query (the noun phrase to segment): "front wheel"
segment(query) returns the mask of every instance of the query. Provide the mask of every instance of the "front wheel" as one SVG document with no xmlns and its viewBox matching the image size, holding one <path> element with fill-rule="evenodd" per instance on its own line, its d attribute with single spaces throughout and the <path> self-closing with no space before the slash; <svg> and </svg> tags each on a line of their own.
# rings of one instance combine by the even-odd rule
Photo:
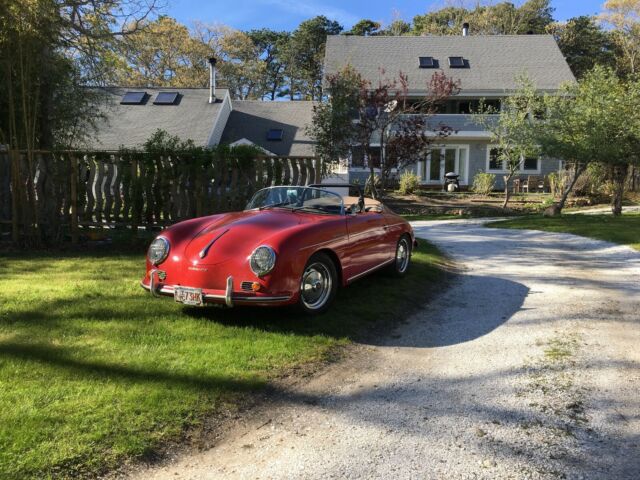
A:
<svg viewBox="0 0 640 480">
<path fill-rule="evenodd" d="M 402 235 L 397 243 L 394 261 L 389 267 L 388 272 L 397 277 L 403 277 L 407 272 L 410 264 L 411 256 L 411 249 L 412 243 L 408 235 Z"/>
<path fill-rule="evenodd" d="M 336 295 L 337 289 L 337 273 L 336 268 L 332 260 L 325 254 L 321 253 L 317 253 L 310 258 L 306 265 L 301 278 L 300 287 L 300 298 L 298 304 L 299 308 L 305 313 L 314 315 L 326 312 Z"/>
</svg>

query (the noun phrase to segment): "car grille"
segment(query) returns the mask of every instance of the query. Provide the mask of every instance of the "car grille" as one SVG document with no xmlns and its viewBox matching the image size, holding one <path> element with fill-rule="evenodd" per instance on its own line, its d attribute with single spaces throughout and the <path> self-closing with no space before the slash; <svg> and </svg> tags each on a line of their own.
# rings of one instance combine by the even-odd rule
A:
<svg viewBox="0 0 640 480">
<path fill-rule="evenodd" d="M 243 291 L 247 291 L 251 292 L 253 291 L 252 286 L 253 282 L 249 281 L 245 281 L 241 282 L 241 288 Z"/>
</svg>

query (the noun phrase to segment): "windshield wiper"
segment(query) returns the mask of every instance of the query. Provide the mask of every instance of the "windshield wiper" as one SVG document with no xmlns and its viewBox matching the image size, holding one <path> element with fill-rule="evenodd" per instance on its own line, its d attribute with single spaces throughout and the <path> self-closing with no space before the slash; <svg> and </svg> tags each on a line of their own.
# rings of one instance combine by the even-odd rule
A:
<svg viewBox="0 0 640 480">
<path fill-rule="evenodd" d="M 323 214 L 327 214 L 331 213 L 319 207 L 307 206 L 301 206 L 299 207 L 292 208 L 292 211 L 307 210 L 311 210 L 323 213 Z"/>
<path fill-rule="evenodd" d="M 282 202 L 266 205 L 262 206 L 257 209 L 261 211 L 269 208 L 281 207 L 282 206 L 290 205 L 292 204 L 288 201 L 284 201 L 286 202 Z"/>
</svg>

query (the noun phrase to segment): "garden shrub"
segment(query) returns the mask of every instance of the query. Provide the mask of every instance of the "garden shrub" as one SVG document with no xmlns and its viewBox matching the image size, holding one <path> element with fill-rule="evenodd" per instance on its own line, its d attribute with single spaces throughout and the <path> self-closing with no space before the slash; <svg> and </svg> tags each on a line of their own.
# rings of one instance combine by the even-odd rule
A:
<svg viewBox="0 0 640 480">
<path fill-rule="evenodd" d="M 472 187 L 472 191 L 477 194 L 488 195 L 494 190 L 495 186 L 495 175 L 493 174 L 482 172 L 478 172 L 474 177 Z"/>
<path fill-rule="evenodd" d="M 399 182 L 399 193 L 404 194 L 413 194 L 419 189 L 420 185 L 420 180 L 419 176 L 412 172 L 406 171 L 401 174 Z"/>
</svg>

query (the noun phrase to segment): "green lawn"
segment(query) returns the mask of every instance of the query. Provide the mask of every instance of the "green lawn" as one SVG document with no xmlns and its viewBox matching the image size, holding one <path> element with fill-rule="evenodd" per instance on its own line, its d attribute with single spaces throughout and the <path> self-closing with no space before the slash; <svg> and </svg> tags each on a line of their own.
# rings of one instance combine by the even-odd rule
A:
<svg viewBox="0 0 640 480">
<path fill-rule="evenodd" d="M 377 325 L 400 318 L 438 287 L 442 257 L 435 248 L 422 241 L 409 275 L 399 281 L 378 273 L 341 291 L 335 306 L 323 317 L 305 318 L 285 309 L 257 309 L 185 308 L 168 299 L 153 299 L 138 286 L 144 267 L 143 255 L 86 252 L 81 254 L 11 254 L 0 257 L 0 479 L 94 476 L 126 459 L 148 455 L 168 440 L 180 438 L 189 427 L 197 429 L 203 418 L 223 409 L 232 411 L 241 399 L 292 367 L 326 358 L 333 349 Z"/>
<path fill-rule="evenodd" d="M 610 215 L 595 215 L 573 214 L 556 217 L 547 217 L 539 216 L 521 217 L 504 221 L 490 223 L 488 226 L 498 228 L 528 229 L 555 232 L 562 232 L 589 237 L 630 246 L 640 251 L 640 214 L 626 214 L 620 217 L 614 217 Z"/>
</svg>

